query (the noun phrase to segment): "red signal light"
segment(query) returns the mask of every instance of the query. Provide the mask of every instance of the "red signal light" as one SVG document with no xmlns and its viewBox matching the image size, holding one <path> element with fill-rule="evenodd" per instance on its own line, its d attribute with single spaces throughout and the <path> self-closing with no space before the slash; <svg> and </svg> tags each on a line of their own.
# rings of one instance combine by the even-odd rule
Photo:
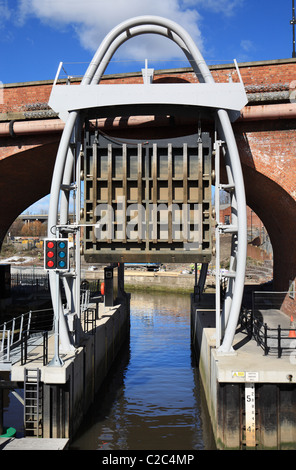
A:
<svg viewBox="0 0 296 470">
<path fill-rule="evenodd" d="M 48 270 L 49 269 L 51 270 L 56 269 L 56 240 L 46 240 L 45 243 L 44 262 L 44 268 Z"/>
</svg>

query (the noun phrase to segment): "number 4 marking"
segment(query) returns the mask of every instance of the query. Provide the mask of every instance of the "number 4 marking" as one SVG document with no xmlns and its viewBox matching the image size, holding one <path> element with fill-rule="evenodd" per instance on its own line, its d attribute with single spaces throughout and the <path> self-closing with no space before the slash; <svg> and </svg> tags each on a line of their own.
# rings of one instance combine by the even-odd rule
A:
<svg viewBox="0 0 296 470">
<path fill-rule="evenodd" d="M 245 383 L 245 407 L 246 429 L 246 447 L 255 447 L 256 443 L 255 433 L 256 429 L 255 422 L 255 383 Z"/>
</svg>

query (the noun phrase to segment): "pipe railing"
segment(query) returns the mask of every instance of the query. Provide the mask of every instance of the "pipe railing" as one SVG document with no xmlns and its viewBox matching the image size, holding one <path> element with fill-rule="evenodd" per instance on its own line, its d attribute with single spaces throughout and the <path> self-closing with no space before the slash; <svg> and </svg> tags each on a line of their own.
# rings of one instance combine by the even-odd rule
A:
<svg viewBox="0 0 296 470">
<path fill-rule="evenodd" d="M 53 313 L 52 309 L 42 309 L 44 310 L 29 311 L 17 317 L 15 317 L 10 320 L 4 322 L 0 327 L 0 362 L 10 362 L 11 358 L 11 351 L 21 345 L 21 355 L 26 344 L 31 335 L 44 335 L 44 344 L 46 345 L 48 341 L 47 338 L 48 332 L 53 329 Z"/>
<path fill-rule="evenodd" d="M 258 346 L 262 348 L 264 352 L 264 356 L 271 355 L 276 355 L 279 359 L 285 354 L 290 354 L 295 352 L 296 340 L 296 328 L 283 328 L 279 323 L 277 327 L 271 327 L 259 317 L 255 315 L 253 309 L 247 309 L 243 308 L 240 315 L 240 324 L 242 328 L 246 330 L 249 339 L 254 339 Z"/>
<path fill-rule="evenodd" d="M 27 363 L 29 354 L 28 347 L 28 343 L 29 335 L 24 332 L 23 333 L 21 339 L 20 347 L 21 355 L 21 365 L 25 365 Z M 42 354 L 43 364 L 45 367 L 48 363 L 48 331 L 42 331 L 34 333 L 40 333 L 38 334 L 42 335 L 43 341 L 42 346 L 43 346 L 42 350 Z"/>
<path fill-rule="evenodd" d="M 12 273 L 11 276 L 11 286 L 12 294 L 29 293 L 42 292 L 49 292 L 49 283 L 47 274 L 43 275 L 38 274 Z"/>
</svg>

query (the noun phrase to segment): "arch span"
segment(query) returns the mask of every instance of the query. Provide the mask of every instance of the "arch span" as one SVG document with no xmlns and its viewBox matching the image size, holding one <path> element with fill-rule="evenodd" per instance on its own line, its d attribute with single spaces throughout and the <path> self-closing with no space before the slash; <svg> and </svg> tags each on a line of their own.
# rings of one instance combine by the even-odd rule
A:
<svg viewBox="0 0 296 470">
<path fill-rule="evenodd" d="M 51 179 L 55 161 L 55 157 L 58 146 L 58 142 L 52 142 L 45 144 L 32 147 L 32 148 L 9 155 L 2 159 L 0 163 L 1 172 L 6 178 L 1 178 L 0 185 L 0 200 L 5 207 L 5 211 L 1 211 L 0 232 L 1 245 L 9 228 L 16 218 L 28 207 L 46 195 L 50 192 Z"/>
<path fill-rule="evenodd" d="M 245 183 L 247 204 L 255 211 L 262 221 L 268 232 L 273 247 L 274 269 L 274 279 L 273 286 L 275 291 L 289 291 L 289 281 L 296 279 L 296 268 L 295 264 L 296 256 L 296 242 L 293 242 L 293 237 L 290 237 L 290 243 L 287 243 L 287 233 L 296 233 L 296 202 L 280 185 L 261 173 L 256 169 L 243 164 L 243 170 Z"/>
</svg>

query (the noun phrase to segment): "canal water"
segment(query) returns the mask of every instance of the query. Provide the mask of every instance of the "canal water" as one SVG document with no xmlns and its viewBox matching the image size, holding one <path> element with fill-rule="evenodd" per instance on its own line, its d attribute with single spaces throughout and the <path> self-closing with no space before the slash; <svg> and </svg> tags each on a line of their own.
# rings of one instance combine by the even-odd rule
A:
<svg viewBox="0 0 296 470">
<path fill-rule="evenodd" d="M 120 353 L 119 359 L 104 383 L 72 444 L 70 449 L 83 450 L 206 450 L 215 449 L 210 422 L 197 367 L 191 350 L 190 333 L 190 295 L 133 293 L 131 300 L 131 324 L 130 339 Z"/>
</svg>

